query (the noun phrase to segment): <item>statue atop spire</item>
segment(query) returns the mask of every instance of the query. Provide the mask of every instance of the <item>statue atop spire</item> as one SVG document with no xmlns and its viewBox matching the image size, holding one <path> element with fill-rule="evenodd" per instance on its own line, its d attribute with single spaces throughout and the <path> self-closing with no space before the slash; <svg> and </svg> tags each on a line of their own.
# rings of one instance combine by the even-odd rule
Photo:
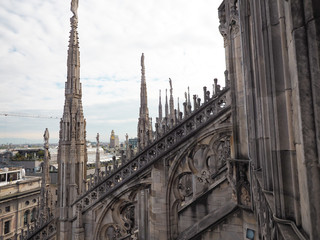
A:
<svg viewBox="0 0 320 240">
<path fill-rule="evenodd" d="M 45 149 L 49 147 L 48 146 L 49 142 L 48 144 L 49 136 L 49 132 L 47 127 L 45 130 L 44 137 L 43 135 L 45 143 L 44 145 Z"/>
<path fill-rule="evenodd" d="M 141 60 L 141 66 L 143 70 L 145 68 L 144 61 L 144 53 L 142 53 Z"/>
<path fill-rule="evenodd" d="M 71 10 L 76 18 L 78 17 L 77 8 L 78 10 L 78 4 L 79 0 L 72 0 L 71 5 Z"/>
</svg>

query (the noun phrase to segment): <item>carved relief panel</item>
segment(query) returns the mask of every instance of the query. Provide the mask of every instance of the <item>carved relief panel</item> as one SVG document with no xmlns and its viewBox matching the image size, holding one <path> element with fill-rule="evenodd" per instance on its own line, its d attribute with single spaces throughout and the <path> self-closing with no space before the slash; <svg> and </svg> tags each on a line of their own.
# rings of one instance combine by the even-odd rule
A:
<svg viewBox="0 0 320 240">
<path fill-rule="evenodd" d="M 129 191 L 118 197 L 114 197 L 113 201 L 106 206 L 104 210 L 99 209 L 97 214 L 101 214 L 99 222 L 97 224 L 97 235 L 98 239 L 104 240 L 129 239 L 139 238 L 139 219 L 137 219 L 141 213 L 141 211 L 145 211 L 148 202 L 138 202 L 141 198 L 139 194 L 145 194 L 149 191 L 147 185 L 140 185 L 133 188 Z"/>
<path fill-rule="evenodd" d="M 212 192 L 212 186 L 218 181 L 226 177 L 227 167 L 226 165 L 227 161 L 230 157 L 230 131 L 225 131 L 220 133 L 214 134 L 207 137 L 198 142 L 197 145 L 190 146 L 188 149 L 181 151 L 182 154 L 175 159 L 171 164 L 172 171 L 170 174 L 171 182 L 169 179 L 169 192 L 170 200 L 169 207 L 170 221 L 169 225 L 171 238 L 176 238 L 181 230 L 181 226 L 186 225 L 182 222 L 188 221 L 185 216 L 189 215 L 187 212 L 182 219 L 179 212 L 187 211 L 192 206 L 191 208 L 197 209 L 198 207 L 196 202 L 199 201 L 199 197 L 207 195 L 208 190 Z M 193 221 L 197 218 L 197 212 L 191 213 L 189 214 L 195 214 Z M 222 190 L 223 194 L 228 192 L 228 190 Z M 206 210 L 199 214 L 206 214 L 205 212 L 211 210 Z M 231 189 L 230 191 L 230 199 L 231 197 Z M 212 200 L 212 197 L 207 198 Z M 211 205 L 214 207 L 215 203 Z M 224 197 L 222 195 L 220 199 Z"/>
</svg>

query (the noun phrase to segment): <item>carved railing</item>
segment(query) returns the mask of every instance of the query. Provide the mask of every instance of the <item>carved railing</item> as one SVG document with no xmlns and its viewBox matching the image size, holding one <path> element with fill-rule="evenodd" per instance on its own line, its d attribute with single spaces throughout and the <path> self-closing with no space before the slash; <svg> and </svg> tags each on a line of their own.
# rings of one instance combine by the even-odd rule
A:
<svg viewBox="0 0 320 240">
<path fill-rule="evenodd" d="M 117 167 L 103 179 L 101 179 L 95 184 L 91 184 L 91 188 L 77 199 L 71 206 L 81 205 L 83 212 L 87 210 L 98 202 L 138 175 L 143 172 L 168 153 L 187 140 L 216 119 L 225 114 L 230 112 L 231 101 L 229 87 L 222 90 L 216 89 L 215 93 L 211 98 L 209 92 L 205 90 L 204 104 L 200 105 L 200 101 L 195 107 L 194 111 L 187 114 L 184 119 L 179 119 L 175 125 L 165 126 L 165 130 L 160 137 L 159 134 L 154 141 L 130 160 Z"/>
<path fill-rule="evenodd" d="M 41 240 L 48 239 L 56 233 L 57 219 L 53 216 L 46 221 L 42 221 L 37 223 L 35 227 L 29 229 L 29 226 L 27 231 L 22 231 L 20 237 L 20 239 L 26 239 Z"/>
</svg>

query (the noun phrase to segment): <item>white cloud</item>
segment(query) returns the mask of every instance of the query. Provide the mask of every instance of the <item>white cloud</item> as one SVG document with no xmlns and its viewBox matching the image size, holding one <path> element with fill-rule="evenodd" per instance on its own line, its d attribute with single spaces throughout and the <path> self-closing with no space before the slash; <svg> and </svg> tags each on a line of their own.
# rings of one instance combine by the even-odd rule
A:
<svg viewBox="0 0 320 240">
<path fill-rule="evenodd" d="M 225 68 L 223 42 L 218 30 L 217 8 L 221 2 L 209 0 L 164 0 L 160 1 L 150 0 L 122 0 L 98 1 L 80 0 L 79 5 L 79 33 L 81 65 L 81 79 L 83 86 L 83 98 L 84 112 L 87 122 L 88 138 L 93 140 L 97 131 L 103 134 L 109 134 L 113 128 L 122 140 L 127 131 L 131 137 L 135 135 L 139 105 L 140 77 L 140 53 L 145 52 L 145 60 L 150 114 L 155 119 L 157 112 L 158 89 L 168 88 L 168 77 L 172 78 L 175 97 L 183 98 L 184 93 L 189 85 L 192 92 L 202 96 L 202 88 L 205 84 L 210 88 L 213 78 L 223 79 L 223 73 Z M 0 90 L 0 112 L 27 113 L 33 115 L 54 115 L 61 116 L 64 102 L 64 84 L 67 70 L 66 66 L 68 41 L 70 26 L 69 19 L 72 15 L 70 11 L 70 1 L 38 0 L 19 1 L 12 0 L 0 2 Z M 14 137 L 32 138 L 39 133 L 32 119 L 18 118 L 14 120 L 6 118 L 6 126 L 0 126 L 0 137 Z M 28 131 L 17 131 L 16 126 L 29 121 Z M 54 126 L 47 120 L 56 137 L 60 126 Z"/>
</svg>

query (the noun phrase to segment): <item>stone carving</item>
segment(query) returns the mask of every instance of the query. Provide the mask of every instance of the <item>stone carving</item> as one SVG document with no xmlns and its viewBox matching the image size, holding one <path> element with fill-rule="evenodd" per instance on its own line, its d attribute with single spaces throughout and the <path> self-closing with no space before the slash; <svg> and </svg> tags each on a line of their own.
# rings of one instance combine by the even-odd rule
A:
<svg viewBox="0 0 320 240">
<path fill-rule="evenodd" d="M 240 189 L 240 202 L 241 204 L 249 207 L 251 205 L 251 201 L 249 191 L 245 186 L 242 186 Z"/>
<path fill-rule="evenodd" d="M 74 16 L 78 17 L 77 13 L 78 5 L 78 1 L 80 0 L 72 0 L 71 5 L 71 11 L 73 12 Z"/>
<path fill-rule="evenodd" d="M 191 173 L 187 173 L 189 174 L 184 174 L 179 178 L 178 185 L 178 190 L 180 194 L 182 202 L 188 200 L 191 196 L 192 198 L 193 190 L 192 177 Z"/>
<path fill-rule="evenodd" d="M 102 226 L 98 233 L 100 237 L 99 239 L 131 239 L 127 237 L 134 236 L 138 236 L 137 228 L 136 225 L 135 206 L 137 191 L 138 188 L 134 188 L 134 190 L 129 192 L 121 198 L 114 202 L 112 206 L 108 208 L 107 212 L 103 215 L 102 220 L 103 222 L 104 216 L 111 216 L 111 219 L 107 218 L 109 223 Z"/>
<path fill-rule="evenodd" d="M 114 224 L 112 225 L 110 225 L 106 230 L 104 236 L 106 240 L 114 240 L 118 239 L 121 235 L 120 234 L 120 230 L 118 226 Z"/>
<path fill-rule="evenodd" d="M 129 205 L 125 205 L 121 211 L 121 215 L 122 219 L 124 222 L 124 227 L 127 233 L 131 233 L 135 226 L 135 213 L 134 215 L 135 208 L 133 204 L 127 204 Z"/>
<path fill-rule="evenodd" d="M 220 6 L 218 13 L 220 25 L 219 26 L 219 30 L 221 35 L 222 35 L 224 42 L 224 46 L 225 48 L 228 44 L 228 29 L 227 25 L 226 18 L 225 6 L 223 4 L 221 8 Z"/>
<path fill-rule="evenodd" d="M 211 175 L 209 171 L 210 170 L 202 170 L 200 174 L 199 173 L 197 178 L 200 183 L 207 184 L 212 182 L 211 179 Z"/>
<path fill-rule="evenodd" d="M 77 204 L 76 207 L 76 211 L 77 215 L 76 213 L 77 216 L 76 225 L 78 228 L 82 228 L 83 227 L 82 216 L 82 208 L 81 204 Z"/>
<path fill-rule="evenodd" d="M 238 6 L 238 2 L 236 1 L 231 5 L 230 10 L 230 20 L 229 27 L 230 25 L 231 34 L 235 35 L 239 33 L 239 21 Z"/>
<path fill-rule="evenodd" d="M 230 149 L 230 138 L 229 136 L 223 137 L 225 138 L 220 139 L 220 143 L 219 143 L 217 148 L 218 164 L 218 168 L 219 168 L 226 163 L 227 159 L 231 158 L 230 157 L 231 152 Z"/>
<path fill-rule="evenodd" d="M 45 130 L 44 137 L 43 135 L 45 143 L 45 147 L 46 149 L 49 143 L 48 140 L 49 142 L 49 132 L 47 127 Z"/>
</svg>

